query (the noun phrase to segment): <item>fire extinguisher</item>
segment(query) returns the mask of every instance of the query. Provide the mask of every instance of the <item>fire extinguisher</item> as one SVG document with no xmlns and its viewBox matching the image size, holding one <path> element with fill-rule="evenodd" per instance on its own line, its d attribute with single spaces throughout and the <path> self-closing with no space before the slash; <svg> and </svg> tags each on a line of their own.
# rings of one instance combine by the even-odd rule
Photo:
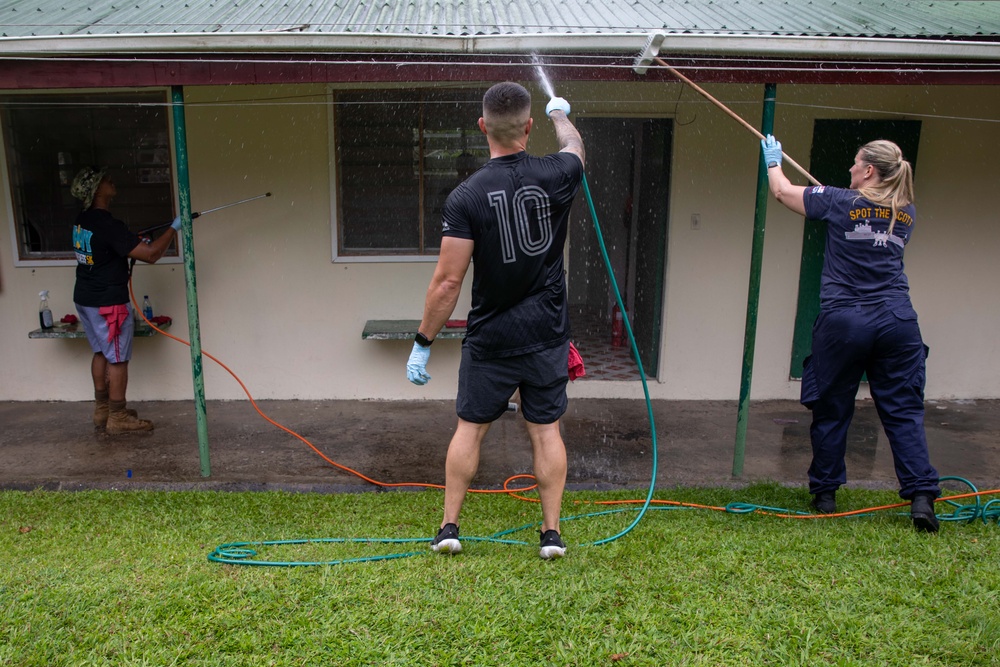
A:
<svg viewBox="0 0 1000 667">
<path fill-rule="evenodd" d="M 612 313 L 612 347 L 621 347 L 625 345 L 625 329 L 624 325 L 623 314 L 617 303 L 615 303 Z"/>
</svg>

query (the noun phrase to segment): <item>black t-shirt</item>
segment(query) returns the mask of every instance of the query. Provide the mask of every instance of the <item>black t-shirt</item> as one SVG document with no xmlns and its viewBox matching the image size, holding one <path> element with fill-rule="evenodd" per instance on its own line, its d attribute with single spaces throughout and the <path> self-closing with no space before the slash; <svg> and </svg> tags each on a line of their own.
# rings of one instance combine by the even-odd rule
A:
<svg viewBox="0 0 1000 667">
<path fill-rule="evenodd" d="M 73 229 L 73 245 L 78 263 L 74 293 L 74 302 L 83 306 L 96 307 L 129 303 L 128 284 L 128 255 L 141 241 L 140 237 L 129 230 L 124 222 L 116 219 L 106 210 L 90 208 L 79 215 Z"/>
<path fill-rule="evenodd" d="M 492 159 L 453 191 L 445 203 L 442 223 L 444 236 L 474 240 L 473 265 L 472 307 L 469 313 L 465 343 L 476 359 L 498 358 L 530 353 L 561 345 L 570 337 L 563 255 L 570 209 L 582 179 L 583 165 L 576 155 L 565 152 L 539 157 L 521 153 Z"/>
</svg>

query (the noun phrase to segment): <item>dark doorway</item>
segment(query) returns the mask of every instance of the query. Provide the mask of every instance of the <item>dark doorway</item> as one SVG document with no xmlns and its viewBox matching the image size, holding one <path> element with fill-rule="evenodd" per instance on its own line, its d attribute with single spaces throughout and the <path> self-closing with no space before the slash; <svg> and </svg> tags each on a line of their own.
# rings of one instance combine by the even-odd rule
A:
<svg viewBox="0 0 1000 667">
<path fill-rule="evenodd" d="M 664 119 L 581 118 L 577 124 L 588 151 L 587 178 L 604 241 L 633 332 L 645 374 L 654 378 L 658 370 L 665 276 L 672 121 Z M 573 338 L 587 366 L 587 379 L 636 380 L 640 378 L 627 336 L 615 338 L 612 334 L 616 300 L 600 248 L 593 219 L 584 195 L 577 197 L 571 222 L 568 280 Z"/>
</svg>

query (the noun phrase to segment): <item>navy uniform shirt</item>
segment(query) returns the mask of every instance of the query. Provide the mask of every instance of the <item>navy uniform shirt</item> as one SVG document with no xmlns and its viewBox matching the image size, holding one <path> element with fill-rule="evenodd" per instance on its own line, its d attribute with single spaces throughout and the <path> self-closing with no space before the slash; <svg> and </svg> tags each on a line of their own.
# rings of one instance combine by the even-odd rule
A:
<svg viewBox="0 0 1000 667">
<path fill-rule="evenodd" d="M 854 190 L 825 186 L 806 187 L 803 197 L 807 217 L 826 221 L 828 225 L 820 294 L 822 307 L 847 306 L 908 299 L 908 282 L 904 272 L 903 257 L 904 247 L 911 237 L 915 220 L 915 208 L 911 203 L 899 210 L 892 235 L 887 234 L 891 216 L 891 207 L 873 204 Z"/>
<path fill-rule="evenodd" d="M 456 188 L 447 199 L 442 216 L 443 236 L 474 240 L 472 301 L 465 342 L 475 359 L 490 359 L 525 354 L 554 347 L 568 341 L 570 336 L 563 255 L 570 209 L 582 178 L 583 166 L 577 155 L 565 152 L 539 157 L 519 153 L 492 159 Z"/>
</svg>

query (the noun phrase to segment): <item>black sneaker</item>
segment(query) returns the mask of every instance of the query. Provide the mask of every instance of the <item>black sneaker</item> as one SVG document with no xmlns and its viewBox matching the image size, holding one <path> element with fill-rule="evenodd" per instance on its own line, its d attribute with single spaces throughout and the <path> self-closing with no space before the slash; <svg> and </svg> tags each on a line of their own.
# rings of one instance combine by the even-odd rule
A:
<svg viewBox="0 0 1000 667">
<path fill-rule="evenodd" d="M 916 530 L 923 532 L 936 533 L 939 527 L 939 523 L 934 510 L 934 504 L 935 498 L 932 494 L 924 493 L 918 493 L 913 498 L 911 502 L 911 519 Z"/>
<path fill-rule="evenodd" d="M 457 524 L 449 523 L 440 529 L 437 535 L 432 541 L 430 547 L 432 551 L 444 554 L 456 554 L 460 553 L 462 548 L 458 537 L 459 533 Z"/>
<path fill-rule="evenodd" d="M 565 555 L 566 547 L 561 539 L 560 534 L 557 530 L 551 529 L 540 534 L 540 550 L 539 554 L 541 558 L 547 560 L 559 558 Z"/>
<path fill-rule="evenodd" d="M 824 514 L 833 514 L 837 512 L 835 496 L 835 491 L 819 492 L 814 495 L 811 505 L 817 512 Z"/>
</svg>

